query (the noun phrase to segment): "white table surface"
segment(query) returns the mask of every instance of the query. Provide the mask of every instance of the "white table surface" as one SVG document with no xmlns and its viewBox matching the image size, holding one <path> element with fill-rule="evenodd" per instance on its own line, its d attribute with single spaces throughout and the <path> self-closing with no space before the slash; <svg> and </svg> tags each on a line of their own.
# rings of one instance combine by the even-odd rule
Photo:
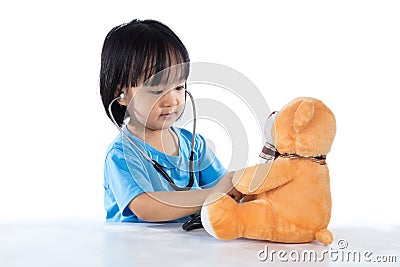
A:
<svg viewBox="0 0 400 267">
<path fill-rule="evenodd" d="M 186 232 L 180 229 L 181 224 L 176 224 L 84 223 L 73 222 L 69 223 L 4 223 L 0 224 L 0 267 L 19 266 L 50 266 L 54 267 L 73 266 L 216 266 L 271 266 L 282 265 L 309 266 L 309 261 L 295 262 L 288 257 L 290 252 L 293 257 L 307 250 L 313 250 L 318 256 L 322 255 L 323 250 L 343 252 L 356 251 L 363 253 L 368 250 L 373 253 L 369 255 L 372 261 L 377 256 L 391 256 L 391 262 L 395 259 L 397 263 L 368 263 L 368 266 L 400 266 L 400 226 L 387 225 L 373 226 L 340 226 L 330 228 L 336 237 L 333 244 L 329 246 L 324 246 L 315 241 L 307 244 L 284 244 L 242 239 L 227 241 L 218 240 L 210 236 L 202 229 Z M 336 261 L 331 259 L 325 253 L 325 259 L 312 266 L 353 266 L 367 263 L 362 258 L 359 264 L 347 260 L 342 261 L 336 256 Z M 266 249 L 266 245 L 270 254 L 273 249 L 278 253 L 281 249 L 287 253 L 280 258 L 288 262 L 280 261 L 275 253 L 273 259 L 269 258 L 264 261 L 258 260 L 258 251 Z M 340 249 L 338 243 L 339 239 L 344 239 L 348 244 L 347 248 Z M 262 258 L 266 254 L 260 254 Z"/>
</svg>

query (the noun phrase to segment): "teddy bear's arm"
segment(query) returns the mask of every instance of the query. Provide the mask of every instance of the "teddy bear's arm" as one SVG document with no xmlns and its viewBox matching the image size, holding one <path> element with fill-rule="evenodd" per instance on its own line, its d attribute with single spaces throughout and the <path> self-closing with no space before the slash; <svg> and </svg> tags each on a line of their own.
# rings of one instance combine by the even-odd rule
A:
<svg viewBox="0 0 400 267">
<path fill-rule="evenodd" d="M 287 183 L 292 180 L 291 176 L 286 175 L 284 171 L 277 171 L 275 167 L 271 172 L 271 163 L 264 164 L 259 164 L 239 170 L 234 173 L 233 179 L 233 183 L 236 189 L 242 193 L 248 195 L 252 195 L 257 194 L 271 190 L 283 185 Z"/>
</svg>

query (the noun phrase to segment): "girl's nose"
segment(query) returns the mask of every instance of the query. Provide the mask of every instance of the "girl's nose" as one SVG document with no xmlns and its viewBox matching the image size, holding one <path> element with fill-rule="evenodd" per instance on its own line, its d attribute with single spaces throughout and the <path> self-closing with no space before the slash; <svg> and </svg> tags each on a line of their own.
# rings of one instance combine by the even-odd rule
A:
<svg viewBox="0 0 400 267">
<path fill-rule="evenodd" d="M 178 94 L 177 94 L 176 90 L 172 90 L 174 89 L 168 91 L 162 96 L 161 101 L 161 105 L 165 107 L 173 106 L 178 104 L 179 102 Z"/>
</svg>

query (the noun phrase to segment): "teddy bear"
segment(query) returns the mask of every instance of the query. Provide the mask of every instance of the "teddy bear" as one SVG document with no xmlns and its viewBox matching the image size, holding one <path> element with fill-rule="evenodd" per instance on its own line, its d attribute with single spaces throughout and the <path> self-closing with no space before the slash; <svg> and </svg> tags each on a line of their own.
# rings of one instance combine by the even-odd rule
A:
<svg viewBox="0 0 400 267">
<path fill-rule="evenodd" d="M 271 129 L 271 135 L 276 144 L 266 143 L 260 155 L 268 161 L 238 170 L 233 174 L 233 184 L 237 190 L 246 195 L 245 200 L 239 203 L 226 194 L 222 193 L 216 193 L 208 197 L 201 210 L 201 220 L 206 231 L 213 236 L 220 239 L 227 240 L 243 237 L 250 239 L 265 240 L 284 243 L 304 243 L 317 240 L 326 245 L 332 243 L 334 235 L 327 229 L 331 215 L 331 199 L 329 171 L 326 162 L 326 157 L 331 148 L 336 132 L 336 121 L 333 112 L 320 100 L 309 97 L 301 97 L 295 99 L 282 108 L 276 116 Z"/>
</svg>

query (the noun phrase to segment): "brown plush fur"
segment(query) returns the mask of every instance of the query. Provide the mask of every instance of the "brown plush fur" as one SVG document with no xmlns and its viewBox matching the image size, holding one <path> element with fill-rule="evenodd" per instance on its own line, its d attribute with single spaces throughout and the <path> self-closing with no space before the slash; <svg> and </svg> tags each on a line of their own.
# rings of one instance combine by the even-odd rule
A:
<svg viewBox="0 0 400 267">
<path fill-rule="evenodd" d="M 329 108 L 317 99 L 304 97 L 295 99 L 283 108 L 278 115 L 274 123 L 276 148 L 282 154 L 296 154 L 302 157 L 292 158 L 279 157 L 274 161 L 245 168 L 235 172 L 233 182 L 237 190 L 247 195 L 251 195 L 250 200 L 244 203 L 237 203 L 231 198 L 225 194 L 218 194 L 211 196 L 203 207 L 202 212 L 206 212 L 208 221 L 203 223 L 208 231 L 218 238 L 223 239 L 232 239 L 240 237 L 286 243 L 300 243 L 318 240 L 324 244 L 330 244 L 333 240 L 332 234 L 327 228 L 330 220 L 331 210 L 331 200 L 329 174 L 327 165 L 322 165 L 304 157 L 326 156 L 330 150 L 336 131 L 335 117 Z"/>
</svg>

